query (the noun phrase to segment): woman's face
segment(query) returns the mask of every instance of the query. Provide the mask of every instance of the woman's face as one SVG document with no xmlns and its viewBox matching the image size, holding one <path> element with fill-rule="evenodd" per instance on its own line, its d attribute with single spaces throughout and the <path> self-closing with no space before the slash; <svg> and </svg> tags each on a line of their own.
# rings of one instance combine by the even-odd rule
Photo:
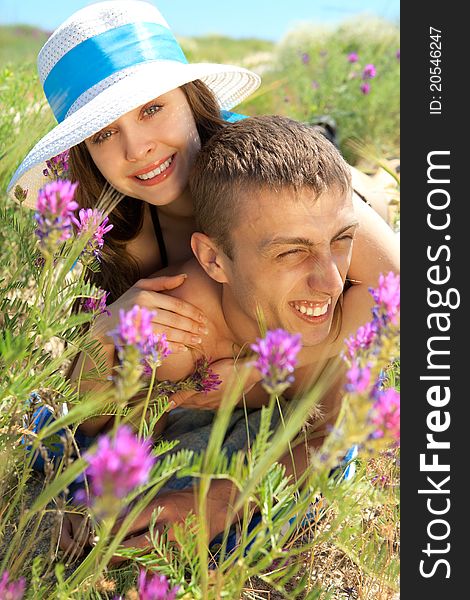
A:
<svg viewBox="0 0 470 600">
<path fill-rule="evenodd" d="M 180 198 L 187 187 L 189 174 L 200 146 L 200 141 L 193 115 L 185 95 L 181 89 L 177 88 L 127 113 L 85 141 L 92 158 L 104 177 L 115 189 L 124 194 L 158 206 L 166 205 Z"/>
</svg>

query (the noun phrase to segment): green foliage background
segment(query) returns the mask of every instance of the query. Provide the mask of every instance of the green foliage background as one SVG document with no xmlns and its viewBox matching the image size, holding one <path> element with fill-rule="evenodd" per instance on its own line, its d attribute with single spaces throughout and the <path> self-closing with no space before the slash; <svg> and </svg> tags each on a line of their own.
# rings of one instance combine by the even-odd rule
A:
<svg viewBox="0 0 470 600">
<path fill-rule="evenodd" d="M 70 286 L 66 279 L 75 255 L 65 256 L 61 272 L 54 271 L 54 293 L 34 297 L 40 284 L 34 259 L 38 257 L 31 212 L 13 203 L 4 192 L 14 170 L 29 149 L 55 124 L 44 98 L 35 67 L 35 56 L 47 36 L 44 32 L 25 27 L 0 27 L 0 313 L 0 491 L 0 546 L 10 526 L 16 532 L 16 544 L 9 548 L 8 566 L 15 577 L 29 572 L 31 586 L 28 598 L 108 598 L 92 588 L 80 590 L 83 578 L 77 572 L 64 582 L 62 568 L 49 566 L 49 555 L 35 559 L 32 570 L 34 535 L 45 535 L 42 521 L 47 515 L 48 503 L 65 484 L 58 474 L 35 502 L 36 510 L 23 510 L 32 470 L 24 461 L 24 450 L 11 428 L 21 420 L 30 391 L 42 387 L 52 391 L 58 403 L 65 399 L 74 406 L 67 425 L 95 411 L 92 398 L 78 400 L 59 370 L 69 354 L 55 355 L 48 342 L 53 339 L 72 341 L 94 355 L 99 366 L 100 352 L 80 336 L 80 317 L 69 318 L 69 307 L 76 294 L 83 296 L 93 294 L 84 284 Z M 293 31 L 277 44 L 255 39 L 235 40 L 218 36 L 180 39 L 189 61 L 212 61 L 238 64 L 261 73 L 263 82 L 258 92 L 235 110 L 247 114 L 282 114 L 310 122 L 326 114 L 336 120 L 341 150 L 353 165 L 361 158 L 349 142 L 357 141 L 372 148 L 378 157 L 399 156 L 399 60 L 395 57 L 399 46 L 398 26 L 380 20 L 348 21 L 333 29 L 305 28 Z M 396 589 L 398 573 L 396 538 L 398 515 L 396 488 L 382 489 L 373 484 L 377 472 L 390 480 L 398 479 L 393 455 L 374 467 L 376 472 L 368 473 L 364 462 L 350 488 L 331 488 L 327 471 L 311 482 L 338 511 L 330 510 L 326 529 L 316 532 L 315 544 L 335 544 L 356 564 L 359 589 L 370 574 L 383 593 L 372 597 L 388 599 L 390 591 Z M 271 461 L 256 483 L 266 504 L 266 520 L 280 548 L 264 556 L 267 566 L 279 554 L 282 566 L 262 576 L 258 551 L 265 554 L 262 536 L 249 558 L 244 560 L 241 549 L 235 558 L 238 569 L 230 562 L 217 572 L 224 590 L 243 588 L 247 574 L 261 576 L 275 589 L 284 590 L 287 581 L 295 572 L 282 563 L 282 540 L 272 521 L 271 501 L 285 498 L 286 508 L 294 490 L 286 490 L 279 470 L 274 465 L 276 445 L 269 443 L 258 452 Z M 314 543 L 290 548 L 294 570 L 304 574 L 297 581 L 300 596 L 291 592 L 290 598 L 344 597 L 310 575 L 311 568 L 303 562 L 309 550 L 313 566 Z M 360 91 L 362 67 L 372 62 L 377 70 L 369 96 Z M 119 590 L 127 590 L 135 580 L 135 565 L 114 573 Z M 176 581 L 178 570 L 162 558 L 156 562 L 154 556 L 140 558 L 140 564 L 157 566 Z M 198 586 L 205 564 L 196 559 L 193 566 L 195 598 Z M 360 62 L 352 66 L 346 59 L 349 52 L 358 53 Z M 364 516 L 368 511 L 380 514 L 369 527 Z M 188 556 L 198 556 L 195 540 L 188 542 Z M 229 468 L 214 459 L 213 472 Z M 15 522 L 14 510 L 18 508 L 21 519 Z M 188 567 L 181 561 L 176 563 L 179 570 Z M 239 477 L 245 484 L 249 477 L 245 473 Z M 187 530 L 181 530 L 181 536 L 188 540 Z M 75 474 L 67 471 L 70 481 Z M 267 528 L 263 523 L 258 534 Z M 183 455 L 180 464 L 187 465 Z"/>
</svg>

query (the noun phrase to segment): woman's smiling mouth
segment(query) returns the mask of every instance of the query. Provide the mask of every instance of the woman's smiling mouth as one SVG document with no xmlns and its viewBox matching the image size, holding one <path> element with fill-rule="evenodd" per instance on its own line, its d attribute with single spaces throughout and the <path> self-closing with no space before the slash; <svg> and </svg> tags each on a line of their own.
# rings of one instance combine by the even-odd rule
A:
<svg viewBox="0 0 470 600">
<path fill-rule="evenodd" d="M 161 161 L 142 170 L 137 172 L 130 176 L 133 180 L 138 182 L 139 184 L 147 186 L 152 185 L 156 185 L 168 177 L 174 169 L 174 165 L 176 157 L 176 153 Z"/>
</svg>

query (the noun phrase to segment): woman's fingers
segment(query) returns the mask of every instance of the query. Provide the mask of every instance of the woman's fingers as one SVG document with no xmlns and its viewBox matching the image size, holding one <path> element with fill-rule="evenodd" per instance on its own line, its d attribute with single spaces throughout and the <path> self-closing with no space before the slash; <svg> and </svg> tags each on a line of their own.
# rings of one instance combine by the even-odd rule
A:
<svg viewBox="0 0 470 600">
<path fill-rule="evenodd" d="M 66 552 L 70 551 L 74 543 L 72 536 L 72 525 L 70 520 L 67 515 L 65 515 L 62 522 L 61 535 L 60 533 L 59 545 L 60 549 Z"/>
<path fill-rule="evenodd" d="M 156 291 L 156 292 L 173 289 L 180 286 L 187 279 L 187 274 L 181 274 L 170 276 L 159 276 L 147 278 L 143 278 L 136 282 L 135 287 L 151 291 Z"/>
<path fill-rule="evenodd" d="M 207 324 L 207 319 L 201 310 L 192 304 L 186 301 L 169 295 L 161 294 L 150 294 L 147 292 L 143 298 L 141 293 L 136 298 L 141 301 L 136 303 L 144 305 L 149 309 L 164 310 L 170 313 L 174 313 L 175 317 L 179 317 L 182 321 L 183 328 L 187 325 L 193 326 L 196 333 L 199 327 L 205 328 Z"/>
<path fill-rule="evenodd" d="M 193 305 L 183 300 L 164 294 L 158 294 L 159 301 L 158 304 L 163 309 L 169 310 L 194 321 L 204 324 L 206 320 L 205 316 L 202 311 Z M 186 274 L 174 276 L 162 276 L 140 280 L 132 287 L 143 290 L 154 292 L 161 292 L 179 287 L 187 278 Z M 168 302 L 162 301 L 167 298 Z"/>
<path fill-rule="evenodd" d="M 90 534 L 90 524 L 89 517 L 79 514 L 72 513 L 64 516 L 59 543 L 59 547 L 66 553 L 68 560 L 74 560 L 82 555 L 85 547 L 87 545 Z"/>
<path fill-rule="evenodd" d="M 199 343 L 203 340 L 204 336 L 208 335 L 208 330 L 206 325 L 196 322 L 191 319 L 170 311 L 167 309 L 163 311 L 160 307 L 152 321 L 158 328 L 158 332 L 165 332 L 168 338 L 175 342 L 187 343 L 194 345 Z M 179 334 L 175 332 L 180 332 Z"/>
</svg>

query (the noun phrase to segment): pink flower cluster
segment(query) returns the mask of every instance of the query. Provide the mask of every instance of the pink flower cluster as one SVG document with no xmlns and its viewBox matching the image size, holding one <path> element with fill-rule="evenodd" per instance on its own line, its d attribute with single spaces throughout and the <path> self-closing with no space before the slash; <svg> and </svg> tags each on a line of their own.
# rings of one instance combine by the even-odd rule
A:
<svg viewBox="0 0 470 600">
<path fill-rule="evenodd" d="M 216 373 L 209 367 L 210 359 L 206 358 L 201 358 L 196 361 L 195 371 L 191 378 L 194 383 L 196 390 L 207 394 L 208 392 L 216 390 L 221 385 L 222 381 L 217 373 Z"/>
<path fill-rule="evenodd" d="M 96 209 L 81 209 L 77 218 L 74 211 L 78 208 L 78 204 L 74 199 L 75 192 L 78 185 L 67 180 L 58 179 L 47 184 L 39 191 L 35 219 L 37 224 L 36 233 L 40 241 L 41 249 L 53 253 L 59 243 L 63 242 L 71 237 L 73 232 L 73 224 L 77 229 L 79 236 L 92 232 L 91 238 L 82 254 L 85 259 L 89 257 L 100 258 L 100 254 L 104 244 L 104 235 L 114 227 L 108 223 L 108 217 L 103 218 L 102 213 Z"/>
<path fill-rule="evenodd" d="M 379 284 L 377 288 L 370 290 L 373 297 L 377 305 L 374 311 L 374 317 L 385 325 L 390 322 L 396 325 L 400 311 L 400 278 L 391 271 L 386 277 L 382 273 L 379 278 Z"/>
<path fill-rule="evenodd" d="M 45 177 L 49 177 L 54 180 L 62 179 L 66 176 L 69 166 L 68 162 L 69 158 L 69 151 L 67 150 L 58 155 L 46 161 L 47 168 L 43 170 L 43 174 Z"/>
<path fill-rule="evenodd" d="M 139 600 L 174 600 L 180 586 L 174 586 L 172 589 L 165 575 L 152 574 L 142 569 L 141 569 L 138 580 L 138 588 Z"/>
<path fill-rule="evenodd" d="M 346 340 L 346 344 L 350 356 L 352 359 L 358 350 L 365 350 L 369 349 L 376 338 L 377 332 L 377 326 L 374 320 L 359 328 L 354 336 L 352 336 Z"/>
<path fill-rule="evenodd" d="M 350 368 L 347 373 L 348 384 L 346 385 L 346 389 L 351 392 L 358 393 L 362 393 L 368 390 L 371 380 L 371 369 L 369 365 L 362 367 L 355 361 Z"/>
<path fill-rule="evenodd" d="M 370 80 L 376 76 L 376 67 L 372 64 L 367 64 L 364 68 L 362 73 L 362 77 L 363 81 L 360 86 L 361 91 L 365 95 L 369 94 L 371 90 Z"/>
<path fill-rule="evenodd" d="M 37 211 L 35 214 L 35 219 L 37 224 L 36 233 L 40 241 L 41 247 L 51 250 L 58 242 L 62 242 L 71 237 L 72 231 L 72 224 L 74 217 L 74 211 L 78 208 L 78 204 L 73 198 L 78 184 L 67 181 L 55 181 L 47 184 L 39 192 L 37 202 Z"/>
<path fill-rule="evenodd" d="M 394 389 L 383 389 L 382 373 L 375 381 L 372 375 L 372 364 L 371 359 L 379 354 L 381 342 L 390 335 L 398 335 L 398 330 L 400 311 L 400 277 L 391 272 L 385 276 L 380 274 L 378 287 L 370 291 L 376 303 L 372 311 L 373 317 L 372 321 L 359 328 L 356 335 L 346 340 L 347 352 L 345 356 L 351 365 L 347 373 L 347 379 L 346 390 L 351 393 L 360 394 L 368 394 L 372 401 L 369 420 L 371 424 L 376 425 L 376 429 L 373 437 L 377 438 L 384 437 L 386 431 L 394 440 L 399 441 L 400 431 L 400 393 Z"/>
<path fill-rule="evenodd" d="M 302 347 L 300 334 L 292 334 L 281 329 L 268 331 L 264 339 L 258 338 L 255 344 L 251 344 L 251 349 L 258 354 L 258 356 L 254 365 L 263 375 L 263 387 L 271 394 L 280 394 L 291 384 L 294 379 L 292 375 L 297 363 L 297 355 Z"/>
<path fill-rule="evenodd" d="M 99 210 L 90 208 L 86 209 L 82 208 L 79 212 L 78 219 L 74 217 L 73 221 L 77 228 L 78 236 L 86 235 L 91 231 L 92 235 L 83 251 L 83 256 L 96 257 L 99 261 L 102 248 L 104 245 L 104 235 L 112 229 L 113 225 L 108 223 L 108 217 L 103 218 L 103 214 Z"/>
<path fill-rule="evenodd" d="M 4 571 L 0 579 L 0 600 L 22 600 L 24 595 L 26 586 L 26 582 L 24 578 L 20 578 L 20 579 L 14 582 L 9 582 L 9 575 L 8 571 Z"/>
<path fill-rule="evenodd" d="M 371 413 L 370 420 L 377 428 L 374 434 L 375 437 L 383 437 L 387 432 L 398 442 L 400 438 L 400 394 L 393 387 L 388 389 L 376 391 L 374 395 L 375 401 Z"/>
<path fill-rule="evenodd" d="M 104 290 L 101 290 L 101 293 L 98 298 L 86 298 L 83 303 L 82 308 L 84 312 L 97 312 L 99 315 L 104 313 L 110 316 L 111 314 L 106 305 L 109 292 L 105 292 Z"/>
<path fill-rule="evenodd" d="M 142 440 L 137 437 L 128 426 L 120 426 L 117 430 L 114 438 L 108 435 L 99 436 L 96 452 L 85 455 L 89 465 L 85 471 L 91 482 L 91 491 L 93 498 L 105 497 L 110 498 L 116 497 L 121 499 L 127 496 L 132 490 L 148 481 L 150 472 L 155 460 L 151 453 L 152 443 L 148 440 Z"/>
<path fill-rule="evenodd" d="M 152 320 L 156 313 L 145 308 L 135 305 L 129 312 L 122 309 L 119 312 L 119 324 L 115 330 L 108 333 L 113 339 L 119 355 L 122 360 L 128 347 L 135 347 L 139 352 L 144 367 L 144 371 L 147 375 L 153 369 L 161 365 L 163 360 L 171 353 L 168 344 L 165 334 L 154 334 L 152 324 Z"/>
<path fill-rule="evenodd" d="M 371 91 L 371 87 L 370 80 L 374 78 L 377 74 L 375 65 L 371 63 L 365 65 L 362 71 L 362 81 L 360 85 L 360 90 L 364 95 L 368 95 Z M 347 61 L 353 65 L 359 61 L 359 55 L 355 52 L 350 52 L 347 56 Z M 350 74 L 350 78 L 355 78 L 358 74 L 355 72 Z"/>
</svg>

